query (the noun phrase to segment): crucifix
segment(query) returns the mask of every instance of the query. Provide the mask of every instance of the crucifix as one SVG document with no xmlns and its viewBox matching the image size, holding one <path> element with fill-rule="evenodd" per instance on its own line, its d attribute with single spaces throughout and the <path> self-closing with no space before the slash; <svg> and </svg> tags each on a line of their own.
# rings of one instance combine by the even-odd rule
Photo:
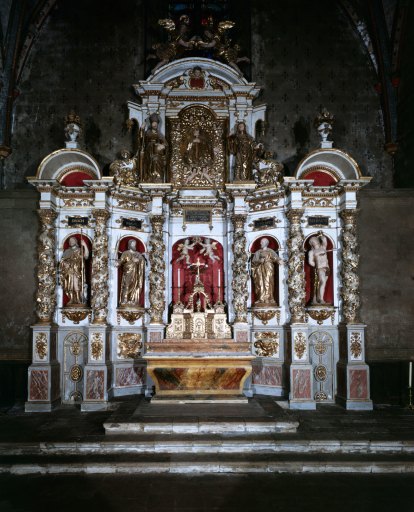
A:
<svg viewBox="0 0 414 512">
<path fill-rule="evenodd" d="M 197 284 L 201 284 L 200 277 L 200 268 L 203 267 L 208 268 L 208 265 L 200 262 L 200 258 L 198 257 L 196 263 L 189 264 L 188 266 L 189 268 L 194 267 L 196 267 L 196 272 L 197 272 L 196 276 L 195 285 Z"/>
</svg>

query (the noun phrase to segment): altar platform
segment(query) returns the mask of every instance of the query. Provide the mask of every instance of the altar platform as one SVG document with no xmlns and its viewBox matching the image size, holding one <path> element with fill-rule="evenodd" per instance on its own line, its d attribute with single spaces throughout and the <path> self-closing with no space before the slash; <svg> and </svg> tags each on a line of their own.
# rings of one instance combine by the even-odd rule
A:
<svg viewBox="0 0 414 512">
<path fill-rule="evenodd" d="M 24 413 L 22 408 L 3 410 L 0 415 L 0 474 L 25 475 L 112 474 L 192 474 L 311 473 L 414 473 L 414 412 L 401 408 L 389 408 L 370 411 L 347 411 L 336 405 L 318 406 L 317 412 L 285 410 L 273 397 L 259 396 L 249 400 L 249 404 L 219 405 L 186 404 L 182 406 L 152 405 L 142 397 L 125 397 L 110 402 L 112 410 L 83 413 L 77 408 L 62 406 L 48 414 Z M 123 423 L 136 425 L 132 430 L 122 432 Z M 291 431 L 276 430 L 276 425 L 290 425 Z"/>
</svg>

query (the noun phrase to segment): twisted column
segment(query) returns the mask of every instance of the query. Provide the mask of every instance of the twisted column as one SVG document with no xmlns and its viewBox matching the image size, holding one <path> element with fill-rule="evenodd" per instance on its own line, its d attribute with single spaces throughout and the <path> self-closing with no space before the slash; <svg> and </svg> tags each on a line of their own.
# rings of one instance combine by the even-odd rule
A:
<svg viewBox="0 0 414 512">
<path fill-rule="evenodd" d="M 108 285 L 109 281 L 108 262 L 108 238 L 106 228 L 106 224 L 110 214 L 105 210 L 97 210 L 92 210 L 92 214 L 95 221 L 95 231 L 93 245 L 93 250 L 91 288 L 91 305 L 93 313 L 93 324 L 102 324 L 106 323 L 108 311 L 108 304 L 109 292 Z"/>
<path fill-rule="evenodd" d="M 239 322 L 243 323 L 247 322 L 247 306 L 248 290 L 247 286 L 248 278 L 248 272 L 247 267 L 248 257 L 246 250 L 247 240 L 246 240 L 244 227 L 247 216 L 242 214 L 236 214 L 231 217 L 234 226 L 233 245 L 233 253 L 232 272 L 233 276 L 232 280 L 233 302 L 233 306 L 235 313 L 235 323 Z"/>
<path fill-rule="evenodd" d="M 359 257 L 357 250 L 358 245 L 356 227 L 356 219 L 358 212 L 357 208 L 356 209 L 343 210 L 340 214 L 344 224 L 342 235 L 342 266 L 341 270 L 342 286 L 341 292 L 342 300 L 342 310 L 344 318 L 347 323 L 357 323 L 358 311 L 360 306 L 359 289 L 359 278 L 358 273 Z"/>
<path fill-rule="evenodd" d="M 51 323 L 56 305 L 56 272 L 55 249 L 55 241 L 54 222 L 57 216 L 56 212 L 50 209 L 39 209 L 38 214 L 40 222 L 40 232 L 38 238 L 38 261 L 37 276 L 38 284 L 36 296 L 36 312 L 39 322 L 47 324 Z"/>
<path fill-rule="evenodd" d="M 305 323 L 305 304 L 306 294 L 305 290 L 304 253 L 304 238 L 300 222 L 303 213 L 303 209 L 292 209 L 286 214 L 290 222 L 289 229 L 289 238 L 287 243 L 288 249 L 288 300 L 291 317 L 291 323 Z"/>
<path fill-rule="evenodd" d="M 149 282 L 150 282 L 149 296 L 150 304 L 150 323 L 163 323 L 163 314 L 165 307 L 165 277 L 166 267 L 164 258 L 166 251 L 163 237 L 164 215 L 153 215 L 150 220 L 151 221 L 152 231 L 149 242 L 150 250 L 149 254 L 150 266 Z"/>
</svg>

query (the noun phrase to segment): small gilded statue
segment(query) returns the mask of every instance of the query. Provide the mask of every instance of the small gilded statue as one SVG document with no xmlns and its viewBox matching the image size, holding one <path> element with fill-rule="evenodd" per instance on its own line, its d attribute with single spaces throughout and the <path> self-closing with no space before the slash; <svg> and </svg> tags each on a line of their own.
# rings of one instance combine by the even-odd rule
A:
<svg viewBox="0 0 414 512">
<path fill-rule="evenodd" d="M 327 281 L 330 274 L 329 264 L 327 254 L 327 239 L 321 230 L 316 236 L 312 236 L 309 240 L 310 249 L 308 255 L 308 259 L 309 265 L 315 269 L 314 280 L 314 291 L 312 303 L 315 304 L 326 304 L 324 298 Z"/>
<path fill-rule="evenodd" d="M 144 134 L 141 150 L 143 170 L 142 174 L 145 182 L 155 183 L 164 182 L 165 173 L 167 150 L 168 146 L 165 138 L 161 133 L 159 129 L 160 117 L 156 114 L 152 114 L 149 118 L 150 126 Z"/>
<path fill-rule="evenodd" d="M 114 177 L 114 183 L 118 185 L 125 186 L 137 186 L 137 161 L 136 157 L 131 157 L 131 154 L 126 149 L 122 149 L 120 153 L 120 158 L 111 163 L 109 168 L 110 170 L 110 175 Z"/>
<path fill-rule="evenodd" d="M 89 250 L 85 241 L 81 239 L 81 247 L 76 237 L 73 236 L 69 238 L 69 248 L 65 250 L 60 261 L 59 267 L 61 284 L 64 292 L 68 298 L 67 306 L 85 306 L 87 301 L 87 286 L 85 278 L 85 262 L 89 257 Z"/>
<path fill-rule="evenodd" d="M 253 164 L 257 155 L 257 152 L 261 150 L 262 144 L 256 142 L 253 137 L 248 134 L 246 129 L 246 125 L 244 121 L 242 121 L 237 124 L 235 133 L 228 137 L 229 152 L 235 156 L 233 169 L 235 181 L 246 181 L 252 179 L 252 174 Z"/>
<path fill-rule="evenodd" d="M 283 262 L 274 250 L 269 248 L 269 238 L 262 238 L 260 242 L 261 248 L 256 251 L 253 256 L 251 262 L 251 270 L 256 300 L 255 301 L 255 305 L 267 306 L 276 305 L 274 286 L 275 274 L 275 263 L 281 265 Z"/>
<path fill-rule="evenodd" d="M 138 307 L 141 293 L 143 289 L 145 274 L 145 257 L 136 249 L 136 240 L 130 239 L 128 242 L 128 249 L 123 252 L 115 265 L 122 268 L 122 275 L 120 295 L 120 307 Z"/>
</svg>

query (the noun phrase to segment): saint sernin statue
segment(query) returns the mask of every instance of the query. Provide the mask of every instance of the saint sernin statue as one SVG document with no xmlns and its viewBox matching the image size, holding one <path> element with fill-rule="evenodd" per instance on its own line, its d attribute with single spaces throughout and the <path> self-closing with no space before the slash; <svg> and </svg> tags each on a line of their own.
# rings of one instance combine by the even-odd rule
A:
<svg viewBox="0 0 414 512">
<path fill-rule="evenodd" d="M 275 263 L 279 264 L 283 264 L 283 262 L 274 250 L 269 248 L 269 238 L 263 238 L 260 243 L 261 247 L 253 255 L 251 263 L 251 270 L 254 287 L 255 297 L 255 305 L 276 305 L 274 286 L 275 272 Z"/>
<path fill-rule="evenodd" d="M 61 284 L 64 292 L 68 298 L 67 306 L 74 306 L 85 305 L 87 301 L 87 296 L 85 276 L 85 260 L 89 258 L 89 250 L 85 241 L 81 239 L 81 247 L 76 237 L 69 237 L 69 248 L 65 250 L 60 261 L 59 267 Z"/>
<path fill-rule="evenodd" d="M 145 273 L 145 258 L 140 252 L 136 250 L 136 240 L 132 239 L 128 241 L 128 249 L 124 251 L 118 261 L 115 263 L 117 267 L 122 267 L 122 277 L 120 295 L 120 306 L 126 307 L 131 306 L 138 307 L 141 293 L 143 289 Z"/>
</svg>

